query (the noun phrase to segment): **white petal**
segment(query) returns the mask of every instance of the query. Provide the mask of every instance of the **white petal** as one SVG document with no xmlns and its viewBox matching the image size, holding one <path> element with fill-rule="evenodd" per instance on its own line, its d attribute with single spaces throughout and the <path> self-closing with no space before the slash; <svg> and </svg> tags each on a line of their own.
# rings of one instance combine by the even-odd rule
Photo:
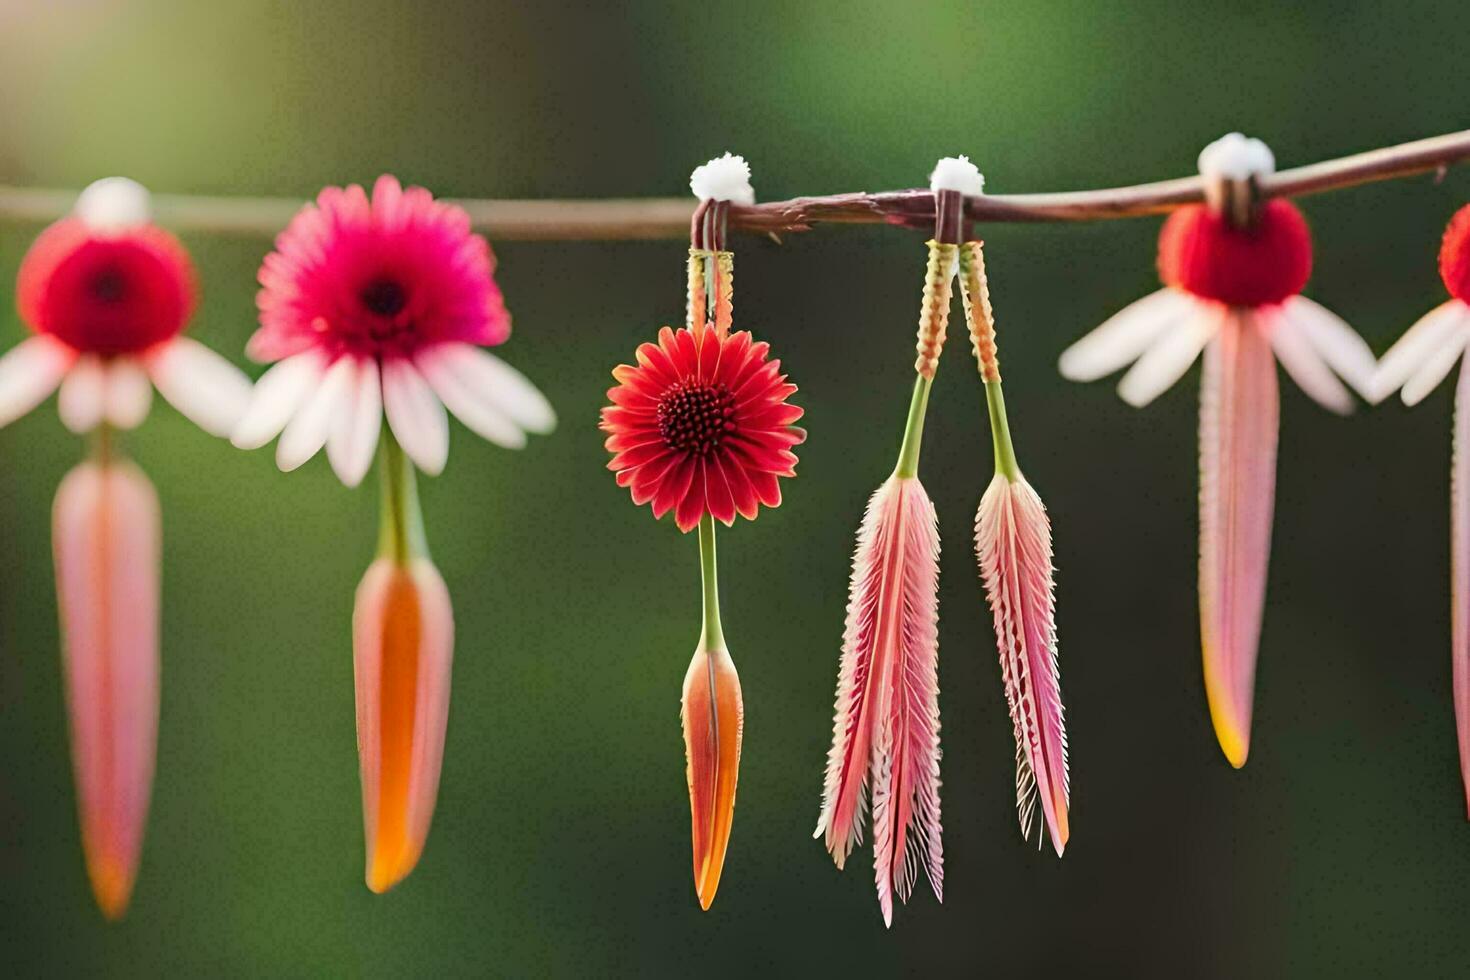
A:
<svg viewBox="0 0 1470 980">
<path fill-rule="evenodd" d="M 1119 383 L 1118 394 L 1133 407 L 1143 407 L 1177 382 L 1195 361 L 1205 346 L 1220 328 L 1223 320 L 1231 315 L 1225 307 L 1211 308 L 1201 306 L 1190 316 L 1173 327 L 1140 357 Z M 1240 322 L 1239 326 L 1244 329 L 1248 324 Z"/>
<path fill-rule="evenodd" d="M 1063 352 L 1057 365 L 1063 377 L 1075 381 L 1092 381 L 1118 370 L 1139 357 L 1170 325 L 1183 319 L 1195 305 L 1191 298 L 1180 290 L 1165 287 L 1125 307 Z"/>
<path fill-rule="evenodd" d="M 152 385 L 141 365 L 133 357 L 116 357 L 104 365 L 103 415 L 108 423 L 116 428 L 126 430 L 135 428 L 145 420 L 151 407 L 152 395 Z"/>
<path fill-rule="evenodd" d="M 382 399 L 377 361 L 371 358 L 363 358 L 357 364 L 352 384 L 349 410 L 341 414 L 333 426 L 327 442 L 328 459 L 340 480 L 349 487 L 355 487 L 361 482 L 371 463 L 379 438 L 382 414 Z"/>
<path fill-rule="evenodd" d="M 1328 366 L 1364 398 L 1371 398 L 1373 376 L 1377 366 L 1377 361 L 1370 347 L 1354 329 L 1336 314 L 1306 297 L 1298 295 L 1288 299 L 1284 305 L 1285 314 L 1302 328 L 1305 337 L 1319 353 Z"/>
<path fill-rule="evenodd" d="M 54 391 L 75 360 L 76 354 L 72 349 L 48 336 L 34 336 L 24 341 L 0 358 L 0 426 L 6 425 L 33 409 Z"/>
<path fill-rule="evenodd" d="M 1370 383 L 1369 399 L 1376 403 L 1403 385 L 1440 345 L 1453 335 L 1465 308 L 1462 302 L 1451 300 L 1435 308 L 1415 322 L 1385 354 L 1378 364 Z"/>
<path fill-rule="evenodd" d="M 429 475 L 438 475 L 446 464 L 448 448 L 448 424 L 444 407 L 412 363 L 404 358 L 393 358 L 384 362 L 382 369 L 383 404 L 392 432 L 415 465 Z"/>
<path fill-rule="evenodd" d="M 506 448 L 521 449 L 526 443 L 525 433 L 508 415 L 486 397 L 484 390 L 471 386 L 463 376 L 442 357 L 430 355 L 420 357 L 417 364 L 424 377 L 444 404 L 467 428 L 491 442 Z"/>
<path fill-rule="evenodd" d="M 148 360 L 149 371 L 160 393 L 177 410 L 209 434 L 224 437 L 229 436 L 250 404 L 251 388 L 248 378 L 229 361 L 201 343 L 185 337 L 178 337 L 153 353 Z"/>
<path fill-rule="evenodd" d="M 98 426 L 103 419 L 105 390 L 105 372 L 100 358 L 93 354 L 85 354 L 79 358 L 62 381 L 58 398 L 58 411 L 64 426 L 72 432 L 80 434 L 89 432 Z"/>
<path fill-rule="evenodd" d="M 321 358 L 314 350 L 286 358 L 269 369 L 255 385 L 249 404 L 233 432 L 232 443 L 240 449 L 255 449 L 264 446 L 279 434 L 321 380 L 326 370 Z"/>
<path fill-rule="evenodd" d="M 1269 339 L 1278 361 L 1294 381 L 1310 398 L 1331 411 L 1345 415 L 1353 411 L 1354 403 L 1350 393 L 1332 372 L 1324 358 L 1311 343 L 1302 324 L 1283 309 L 1269 328 Z"/>
<path fill-rule="evenodd" d="M 556 428 L 556 415 L 548 400 L 524 375 L 484 349 L 468 344 L 448 343 L 425 349 L 415 359 L 432 386 L 436 384 L 425 362 L 434 362 L 455 376 L 466 393 L 496 410 L 525 430 L 539 434 L 548 434 Z"/>
<path fill-rule="evenodd" d="M 351 405 L 352 383 L 356 374 L 354 360 L 349 357 L 339 357 L 326 372 L 317 388 L 295 414 L 287 425 L 277 445 L 276 461 L 279 468 L 284 472 L 292 471 L 305 463 L 321 449 L 338 417 L 349 410 Z"/>
<path fill-rule="evenodd" d="M 1470 323 L 1466 323 L 1470 316 L 1462 317 L 1462 326 L 1443 341 L 1419 367 L 1403 387 L 1401 396 L 1405 405 L 1414 406 L 1424 399 L 1441 383 L 1463 354 L 1470 337 Z"/>
</svg>

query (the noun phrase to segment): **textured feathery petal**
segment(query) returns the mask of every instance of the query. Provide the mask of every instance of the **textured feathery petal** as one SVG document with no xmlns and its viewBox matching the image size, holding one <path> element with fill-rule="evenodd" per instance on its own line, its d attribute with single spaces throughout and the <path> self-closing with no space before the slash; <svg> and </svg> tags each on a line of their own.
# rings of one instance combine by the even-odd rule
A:
<svg viewBox="0 0 1470 980">
<path fill-rule="evenodd" d="M 1082 382 L 1097 380 L 1133 362 L 1171 326 L 1176 325 L 1189 315 L 1196 301 L 1181 290 L 1165 287 L 1128 305 L 1065 350 L 1058 361 L 1059 372 L 1067 379 Z"/>
<path fill-rule="evenodd" d="M 374 562 L 358 587 L 353 616 L 354 664 L 357 728 L 366 839 L 366 883 L 372 891 L 382 893 L 404 878 L 417 863 L 427 837 L 437 797 L 447 720 L 454 630 L 449 594 L 436 568 L 426 559 L 414 559 L 404 565 L 384 557 Z"/>
<path fill-rule="evenodd" d="M 53 512 L 53 539 L 72 752 L 86 865 L 96 900 L 106 918 L 119 919 L 128 905 L 140 857 L 154 771 L 159 704 L 159 589 L 161 536 L 158 500 L 150 482 L 135 466 L 125 462 L 87 462 L 71 471 L 58 489 Z"/>
<path fill-rule="evenodd" d="M 738 674 L 726 649 L 698 650 L 691 661 L 684 680 L 681 704 L 681 720 L 686 748 L 686 772 L 691 810 L 694 884 L 701 907 L 708 911 L 718 888 L 732 827 L 743 733 L 743 703 Z"/>
<path fill-rule="evenodd" d="M 1206 692 L 1217 737 L 1227 759 L 1237 768 L 1244 765 L 1248 753 L 1256 662 L 1266 584 L 1273 511 L 1279 415 L 1277 380 L 1271 350 L 1259 324 L 1249 312 L 1237 310 L 1207 349 L 1201 396 L 1200 431 L 1200 549 L 1199 582 L 1202 645 Z"/>
<path fill-rule="evenodd" d="M 1356 331 L 1339 316 L 1305 296 L 1298 295 L 1288 298 L 1281 306 L 1288 318 L 1299 324 L 1305 336 L 1333 371 L 1364 398 L 1370 398 L 1372 379 L 1377 366 L 1377 360 L 1369 346 Z"/>
<path fill-rule="evenodd" d="M 840 868 L 854 845 L 861 841 L 863 818 L 871 795 L 875 880 L 884 923 L 891 923 L 893 895 L 906 902 L 922 867 L 936 893 L 942 900 L 943 866 L 940 812 L 937 599 L 939 541 L 934 508 L 918 479 L 893 476 L 870 498 L 855 551 L 843 651 L 836 692 L 833 743 L 829 755 L 822 810 L 814 836 L 822 837 Z"/>
<path fill-rule="evenodd" d="M 1452 679 L 1460 762 L 1468 815 L 1470 815 L 1470 364 L 1461 368 L 1455 399 L 1451 477 L 1452 586 L 1451 590 L 1452 618 Z"/>
<path fill-rule="evenodd" d="M 1016 784 L 1018 813 L 1023 836 L 1029 839 L 1038 795 L 1045 825 L 1059 857 L 1068 839 L 1069 773 L 1058 667 L 1050 522 L 1041 500 L 1023 477 L 1013 483 L 1002 473 L 996 474 L 983 497 L 976 517 L 976 543 L 979 566 L 991 608 L 1005 689 L 1016 741 Z"/>
<path fill-rule="evenodd" d="M 1415 322 L 1390 348 L 1379 362 L 1370 383 L 1369 399 L 1376 403 L 1404 385 L 1407 381 L 1442 344 L 1453 336 L 1466 305 L 1451 299 L 1435 308 Z"/>
<path fill-rule="evenodd" d="M 1351 413 L 1354 407 L 1352 396 L 1305 334 L 1305 328 L 1286 311 L 1273 316 L 1270 328 L 1270 342 L 1277 358 L 1287 373 L 1304 393 L 1328 410 L 1344 415 Z"/>
<path fill-rule="evenodd" d="M 1151 346 L 1124 376 L 1118 386 L 1118 392 L 1125 402 L 1135 407 L 1145 406 L 1177 382 L 1195 361 L 1204 347 L 1218 330 L 1226 307 L 1194 300 L 1194 310 L 1170 329 Z"/>
</svg>

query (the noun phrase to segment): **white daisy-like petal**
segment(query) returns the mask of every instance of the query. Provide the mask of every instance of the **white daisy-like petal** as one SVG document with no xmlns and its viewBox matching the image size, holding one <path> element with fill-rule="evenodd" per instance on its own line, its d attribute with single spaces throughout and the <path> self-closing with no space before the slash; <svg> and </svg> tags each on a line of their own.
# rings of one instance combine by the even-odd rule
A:
<svg viewBox="0 0 1470 980">
<path fill-rule="evenodd" d="M 1461 319 L 1464 304 L 1451 300 L 1435 308 L 1415 322 L 1392 346 L 1378 362 L 1376 370 L 1370 382 L 1369 399 L 1376 403 L 1403 385 L 1440 345 L 1453 335 Z"/>
<path fill-rule="evenodd" d="M 415 465 L 429 475 L 438 475 L 446 464 L 448 448 L 448 424 L 444 406 L 412 363 L 405 358 L 390 358 L 382 364 L 382 384 L 383 406 L 393 434 Z"/>
<path fill-rule="evenodd" d="M 418 365 L 424 377 L 442 402 L 467 428 L 494 444 L 513 449 L 523 448 L 526 442 L 525 432 L 488 396 L 486 389 L 473 386 L 441 358 L 429 357 L 421 360 Z"/>
<path fill-rule="evenodd" d="M 280 433 L 320 381 L 325 371 L 325 366 L 319 354 L 313 350 L 288 357 L 271 367 L 258 381 L 252 393 L 250 403 L 234 430 L 231 441 L 238 449 L 255 449 L 264 446 Z"/>
<path fill-rule="evenodd" d="M 1286 316 L 1301 327 L 1303 334 L 1333 371 L 1366 399 L 1372 399 L 1372 379 L 1377 367 L 1377 360 L 1368 344 L 1352 327 L 1336 314 L 1305 296 L 1295 295 L 1282 304 Z"/>
<path fill-rule="evenodd" d="M 338 416 L 345 413 L 350 409 L 356 372 L 353 360 L 349 357 L 341 357 L 327 369 L 318 387 L 297 411 L 286 426 L 277 445 L 276 459 L 278 467 L 284 472 L 292 471 L 305 463 L 323 447 Z"/>
<path fill-rule="evenodd" d="M 1176 383 L 1196 360 L 1203 349 L 1218 331 L 1224 318 L 1229 315 L 1225 308 L 1196 302 L 1196 308 L 1192 314 L 1170 329 L 1147 350 L 1124 376 L 1118 386 L 1118 394 L 1133 407 L 1143 407 Z"/>
<path fill-rule="evenodd" d="M 520 372 L 486 350 L 472 344 L 448 343 L 425 349 L 417 354 L 415 360 L 432 385 L 431 370 L 443 370 L 453 375 L 467 392 L 497 410 L 523 429 L 539 434 L 548 434 L 555 429 L 557 422 L 555 411 L 544 395 Z M 434 368 L 425 365 L 433 361 Z"/>
<path fill-rule="evenodd" d="M 1135 360 L 1171 325 L 1181 320 L 1194 309 L 1195 303 L 1189 295 L 1180 290 L 1165 287 L 1128 305 L 1065 350 L 1059 359 L 1058 368 L 1063 377 L 1075 381 L 1093 381 L 1120 369 Z"/>
<path fill-rule="evenodd" d="M 187 337 L 178 337 L 150 353 L 146 362 L 154 383 L 164 398 L 177 410 L 211 435 L 229 437 L 251 402 L 251 386 L 247 377 L 229 361 L 206 346 Z"/>
<path fill-rule="evenodd" d="M 58 399 L 58 412 L 64 426 L 73 433 L 81 434 L 90 432 L 103 421 L 104 411 L 106 376 L 102 361 L 97 355 L 88 353 L 81 356 L 67 373 L 61 383 Z"/>
<path fill-rule="evenodd" d="M 382 416 L 382 398 L 377 361 L 371 358 L 362 358 L 357 363 L 347 410 L 335 422 L 327 442 L 327 455 L 334 471 L 346 486 L 355 487 L 361 482 L 370 466 L 379 438 Z"/>
<path fill-rule="evenodd" d="M 1269 340 L 1277 359 L 1286 372 L 1309 397 L 1329 410 L 1342 415 L 1350 414 L 1355 407 L 1351 394 L 1329 367 L 1325 359 L 1309 340 L 1301 323 L 1282 310 L 1269 329 Z"/>
<path fill-rule="evenodd" d="M 1414 406 L 1430 394 L 1445 378 L 1463 354 L 1470 339 L 1470 324 L 1462 323 L 1460 329 L 1453 331 L 1418 368 L 1403 386 L 1401 396 L 1405 406 Z"/>
<path fill-rule="evenodd" d="M 6 425 L 35 408 L 54 391 L 76 359 L 76 352 L 66 345 L 48 336 L 34 336 L 22 342 L 0 358 L 0 426 Z"/>
<path fill-rule="evenodd" d="M 135 428 L 145 420 L 151 407 L 153 389 L 148 376 L 134 357 L 116 357 L 104 364 L 103 416 L 108 424 L 118 429 L 127 430 Z"/>
</svg>

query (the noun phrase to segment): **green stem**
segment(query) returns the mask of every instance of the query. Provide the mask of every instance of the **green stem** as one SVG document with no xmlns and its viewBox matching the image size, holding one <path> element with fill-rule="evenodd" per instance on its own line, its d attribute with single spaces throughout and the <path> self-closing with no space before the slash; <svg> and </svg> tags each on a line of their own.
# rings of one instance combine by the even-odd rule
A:
<svg viewBox="0 0 1470 980">
<path fill-rule="evenodd" d="M 92 459 L 99 464 L 105 465 L 112 461 L 114 454 L 113 428 L 105 422 L 96 427 L 93 431 L 91 450 Z"/>
<path fill-rule="evenodd" d="M 414 558 L 427 556 L 427 547 L 421 511 L 417 495 L 414 469 L 389 429 L 384 426 L 380 451 L 381 493 L 381 519 L 378 556 L 390 558 L 401 566 Z"/>
<path fill-rule="evenodd" d="M 895 475 L 901 478 L 911 478 L 917 475 L 924 423 L 931 380 L 919 375 L 916 380 L 904 431 L 903 440 L 897 465 L 895 469 Z"/>
<path fill-rule="evenodd" d="M 703 621 L 701 639 L 701 650 L 726 649 L 720 617 L 714 518 L 707 512 L 700 520 L 698 532 L 701 565 Z"/>
<path fill-rule="evenodd" d="M 1009 429 L 1004 398 L 1000 380 L 984 383 L 986 393 L 996 469 L 1014 483 L 1020 478 L 1020 469 L 1016 459 Z"/>
</svg>

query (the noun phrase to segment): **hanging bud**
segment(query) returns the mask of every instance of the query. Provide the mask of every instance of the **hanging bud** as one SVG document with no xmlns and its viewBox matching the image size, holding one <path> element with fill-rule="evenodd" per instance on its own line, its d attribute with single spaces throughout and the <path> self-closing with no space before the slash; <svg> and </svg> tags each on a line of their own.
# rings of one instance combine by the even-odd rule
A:
<svg viewBox="0 0 1470 980">
<path fill-rule="evenodd" d="M 353 621 L 357 727 L 367 851 L 366 881 L 370 890 L 381 894 L 402 880 L 416 865 L 428 834 L 437 796 L 447 721 L 454 628 L 450 600 L 445 584 L 432 563 L 423 556 L 402 561 L 383 556 L 372 563 L 357 590 Z"/>
<path fill-rule="evenodd" d="M 137 466 L 123 460 L 88 461 L 74 468 L 60 484 L 53 510 L 53 539 L 72 752 L 86 866 L 96 900 L 106 919 L 119 919 L 127 910 L 138 867 L 154 773 L 159 707 L 159 565 L 161 540 L 159 503 L 152 485 Z"/>
<path fill-rule="evenodd" d="M 691 809 L 694 883 L 701 908 L 708 911 L 718 888 L 733 821 L 743 730 L 744 708 L 738 675 L 728 652 L 720 644 L 696 651 L 684 680 L 681 707 L 681 717 L 687 757 L 687 778 Z"/>
</svg>

